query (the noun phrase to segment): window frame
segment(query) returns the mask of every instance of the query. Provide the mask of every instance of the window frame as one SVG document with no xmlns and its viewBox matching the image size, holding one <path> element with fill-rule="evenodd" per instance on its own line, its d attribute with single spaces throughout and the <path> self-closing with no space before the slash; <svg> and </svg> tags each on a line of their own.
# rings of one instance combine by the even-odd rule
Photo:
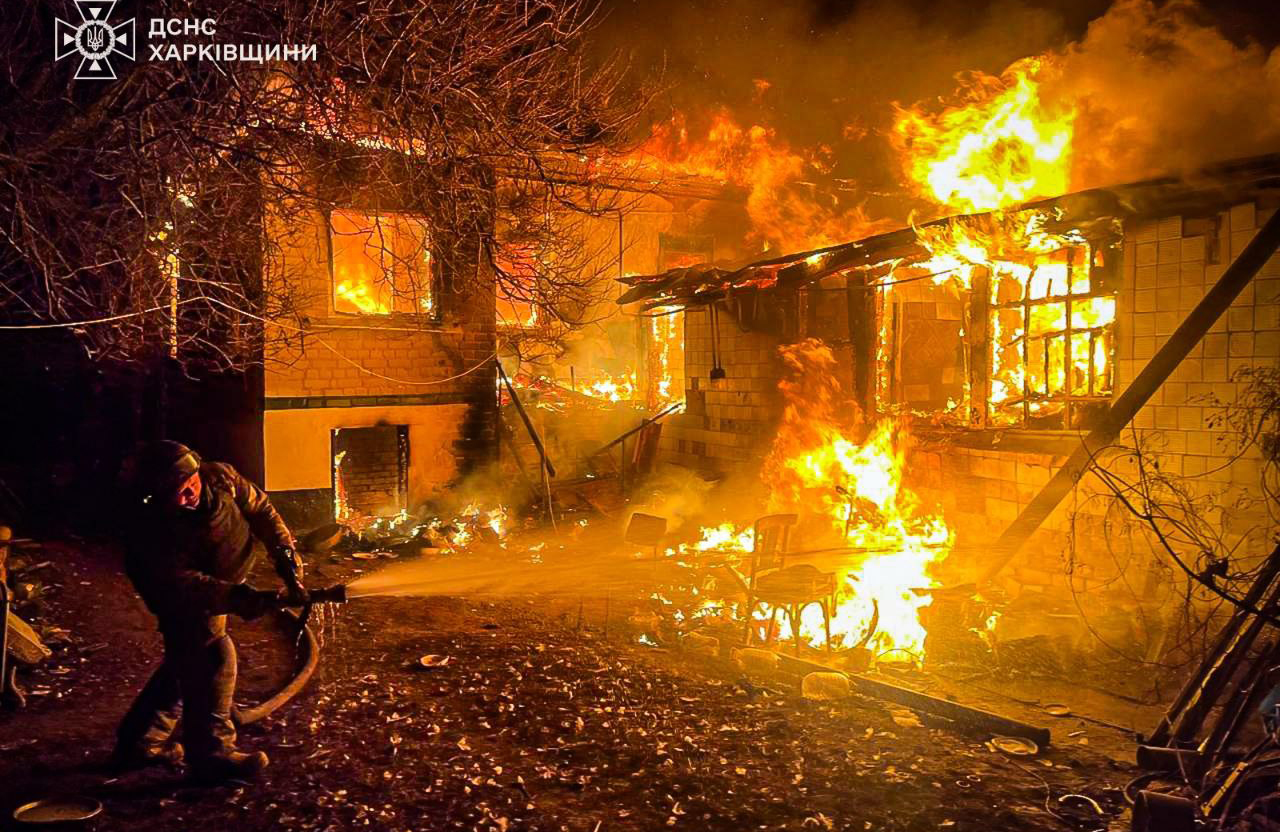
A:
<svg viewBox="0 0 1280 832">
<path fill-rule="evenodd" d="M 1037 266 L 1033 267 L 1021 299 L 999 303 L 993 297 L 998 276 L 988 269 L 984 287 L 976 281 L 972 291 L 976 297 L 981 289 L 982 342 L 979 346 L 984 359 L 981 366 L 974 367 L 971 390 L 981 383 L 983 392 L 982 421 L 985 427 L 1024 430 L 1049 430 L 1072 431 L 1088 427 L 1087 417 L 1078 417 L 1077 408 L 1105 406 L 1114 397 L 1116 349 L 1115 331 L 1119 300 L 1117 291 L 1109 285 L 1106 272 L 1093 264 L 1093 246 L 1087 242 L 1066 247 L 1066 294 L 1048 294 L 1032 299 L 1030 288 Z M 1015 398 L 1020 398 L 1020 416 L 1012 423 L 997 421 L 991 390 L 998 380 L 995 374 L 995 357 L 998 346 L 992 337 L 993 320 L 1001 310 L 1022 310 L 1021 360 L 1023 387 Z M 1032 391 L 1029 386 L 1032 347 L 1034 343 L 1043 344 L 1045 368 L 1049 368 L 1053 341 L 1061 341 L 1065 379 L 1062 393 Z M 1112 300 L 1114 309 L 1110 323 L 1074 328 L 1072 310 L 1077 304 L 1099 298 Z M 1073 337 L 1082 333 L 1089 334 L 1089 355 L 1088 392 L 1081 394 L 1075 393 L 1071 378 Z M 1031 335 L 1033 309 L 1060 304 L 1064 305 L 1065 327 Z M 1037 403 L 1062 403 L 1061 426 L 1047 427 L 1033 424 L 1032 406 Z M 1083 254 L 1083 268 L 1089 269 L 1089 289 L 1082 292 L 1071 292 L 1078 251 Z M 1100 379 L 1095 365 L 1098 341 L 1102 341 L 1107 353 L 1107 374 Z M 1110 381 L 1106 392 L 1094 392 L 1098 381 Z"/>
<path fill-rule="evenodd" d="M 953 427 L 1037 434 L 1055 433 L 1074 434 L 1091 426 L 1091 408 L 1103 409 L 1115 398 L 1120 300 L 1118 280 L 1119 247 L 1087 240 L 1067 246 L 1066 294 L 1048 294 L 1054 287 L 1050 280 L 1044 297 L 1031 299 L 1030 276 L 1019 300 L 996 302 L 994 295 L 999 275 L 989 267 L 975 268 L 969 288 L 953 287 L 954 297 L 963 304 L 961 344 L 964 358 L 956 366 L 967 382 L 967 399 L 958 411 L 936 411 L 950 416 L 939 424 Z M 1016 421 L 999 420 L 992 395 L 996 377 L 996 315 L 1003 310 L 1021 309 L 1021 329 L 1030 332 L 1031 309 L 1061 303 L 1065 306 L 1066 323 L 1064 328 L 1020 336 L 1023 388 L 1008 399 L 1020 399 Z M 878 375 L 872 394 L 877 410 L 889 412 L 912 409 L 912 403 L 905 398 L 901 367 L 902 351 L 902 299 L 891 302 L 888 295 L 879 292 L 875 304 L 876 335 L 872 340 L 870 360 Z M 1041 393 L 1029 390 L 1030 352 L 1034 345 L 1047 351 L 1054 340 L 1062 341 L 1066 377 L 1062 393 Z M 1089 332 L 1089 389 L 1083 393 L 1074 392 L 1071 355 L 1072 336 Z M 1115 309 L 1109 323 L 1087 326 L 1073 326 L 1073 306 L 1100 298 L 1110 299 Z M 1070 292 L 1077 268 L 1089 269 L 1089 287 L 1087 291 Z M 1036 402 L 1062 402 L 1060 413 L 1038 416 L 1030 411 Z M 1100 377 L 1095 365 L 1099 340 L 1106 351 L 1107 367 Z"/>
<path fill-rule="evenodd" d="M 441 305 L 440 278 L 432 231 L 428 217 L 424 214 L 406 210 L 392 210 L 372 209 L 355 206 L 332 207 L 324 212 L 328 258 L 328 294 L 327 307 L 332 315 L 340 317 L 382 321 L 410 318 L 438 323 L 441 319 Z M 339 234 L 334 225 L 334 214 L 356 214 L 368 219 L 377 219 L 389 217 L 405 217 L 421 224 L 425 232 L 425 248 L 429 258 L 426 285 L 430 302 L 430 308 L 407 310 L 394 308 L 397 299 L 403 297 L 396 292 L 395 282 L 396 272 L 392 271 L 391 301 L 393 308 L 387 312 L 367 312 L 338 309 L 335 235 Z M 420 306 L 421 296 L 415 296 L 413 306 Z"/>
</svg>

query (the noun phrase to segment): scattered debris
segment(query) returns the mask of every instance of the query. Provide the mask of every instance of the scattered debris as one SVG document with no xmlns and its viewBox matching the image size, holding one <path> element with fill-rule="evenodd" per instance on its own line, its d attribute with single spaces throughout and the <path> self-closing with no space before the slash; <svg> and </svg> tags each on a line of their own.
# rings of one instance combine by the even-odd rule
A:
<svg viewBox="0 0 1280 832">
<path fill-rule="evenodd" d="M 835 672 L 819 672 L 807 673 L 802 679 L 801 688 L 802 694 L 805 699 L 824 701 L 838 700 L 848 698 L 851 694 L 851 688 L 849 680 L 844 674 Z"/>
<path fill-rule="evenodd" d="M 1039 753 L 1039 746 L 1035 743 L 1022 737 L 994 736 L 987 743 L 992 749 L 1016 756 L 1033 756 Z"/>
</svg>

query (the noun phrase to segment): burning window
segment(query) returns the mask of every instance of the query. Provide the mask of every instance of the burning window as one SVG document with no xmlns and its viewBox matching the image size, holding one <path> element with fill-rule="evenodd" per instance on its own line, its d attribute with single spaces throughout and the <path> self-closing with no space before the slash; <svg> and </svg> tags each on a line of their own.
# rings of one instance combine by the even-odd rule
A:
<svg viewBox="0 0 1280 832">
<path fill-rule="evenodd" d="M 871 267 L 867 283 L 883 287 L 878 298 L 877 395 L 886 405 L 903 407 L 951 423 L 1054 429 L 1084 429 L 1106 406 L 1113 392 L 1114 327 L 1116 304 L 1112 275 L 1116 261 L 1074 229 L 1047 231 L 1047 216 L 1035 211 L 952 219 L 917 229 L 917 239 L 929 256 L 925 259 L 893 260 Z"/>
<path fill-rule="evenodd" d="M 988 392 L 988 416 L 991 424 L 1051 428 L 1080 428 L 1107 404 L 1113 390 L 1112 357 L 1116 301 L 1114 295 L 1100 290 L 1100 281 L 1094 277 L 1088 245 L 1068 246 L 1038 257 L 1030 268 L 1002 263 L 993 266 L 990 282 L 990 304 L 988 317 L 991 371 Z"/>
<path fill-rule="evenodd" d="M 533 290 L 539 279 L 536 252 L 532 246 L 518 245 L 506 245 L 495 254 L 495 265 L 498 272 L 495 303 L 497 323 L 500 327 L 518 329 L 533 329 L 539 325 L 538 307 L 532 300 Z"/>
<path fill-rule="evenodd" d="M 402 425 L 379 425 L 377 426 L 334 429 L 330 437 L 333 460 L 333 489 L 335 521 L 359 528 L 376 518 L 391 516 L 407 508 L 409 456 L 409 427 Z"/>
<path fill-rule="evenodd" d="M 424 219 L 403 213 L 367 213 L 350 210 L 334 210 L 330 218 L 334 310 L 339 313 L 385 315 L 393 313 L 433 313 L 435 309 L 432 262 L 428 227 Z"/>
</svg>

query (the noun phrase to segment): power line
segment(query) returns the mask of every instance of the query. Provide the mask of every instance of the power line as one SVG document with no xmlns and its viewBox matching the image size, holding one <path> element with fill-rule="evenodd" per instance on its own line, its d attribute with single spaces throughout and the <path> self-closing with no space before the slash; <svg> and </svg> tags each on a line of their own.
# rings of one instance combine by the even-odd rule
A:
<svg viewBox="0 0 1280 832">
<path fill-rule="evenodd" d="M 461 372 L 446 378 L 426 381 L 416 381 L 391 377 L 366 367 L 343 353 L 318 336 L 313 335 L 314 340 L 341 359 L 361 372 L 380 379 L 407 386 L 433 386 L 450 382 L 471 374 L 496 358 L 498 349 L 476 364 Z M 158 311 L 170 311 L 173 307 L 172 303 L 137 311 L 87 320 L 38 324 L 0 325 L 0 331 L 21 331 L 67 329 L 75 329 L 139 317 Z M 305 335 L 311 333 L 307 329 L 280 321 L 268 319 L 213 297 L 202 295 L 180 299 L 176 304 L 183 305 L 203 300 L 222 307 L 234 313 Z M 436 332 L 439 330 L 420 330 L 405 328 L 399 328 L 393 331 L 424 332 Z M 335 327 L 332 329 L 347 329 L 350 327 Z"/>
</svg>

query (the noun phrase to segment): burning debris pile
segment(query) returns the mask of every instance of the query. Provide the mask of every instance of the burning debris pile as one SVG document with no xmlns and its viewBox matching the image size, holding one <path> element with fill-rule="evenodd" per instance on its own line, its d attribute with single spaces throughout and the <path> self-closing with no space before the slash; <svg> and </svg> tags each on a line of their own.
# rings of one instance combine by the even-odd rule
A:
<svg viewBox="0 0 1280 832">
<path fill-rule="evenodd" d="M 348 501 L 340 467 L 335 466 L 335 522 L 313 529 L 302 542 L 307 550 L 320 553 L 332 551 L 353 554 L 357 557 L 420 555 L 459 551 L 477 543 L 501 547 L 508 530 L 508 509 L 500 503 L 487 508 L 476 502 L 469 502 L 453 511 L 431 503 L 422 504 L 412 513 L 407 509 L 381 515 L 366 513 L 352 507 Z"/>
</svg>

